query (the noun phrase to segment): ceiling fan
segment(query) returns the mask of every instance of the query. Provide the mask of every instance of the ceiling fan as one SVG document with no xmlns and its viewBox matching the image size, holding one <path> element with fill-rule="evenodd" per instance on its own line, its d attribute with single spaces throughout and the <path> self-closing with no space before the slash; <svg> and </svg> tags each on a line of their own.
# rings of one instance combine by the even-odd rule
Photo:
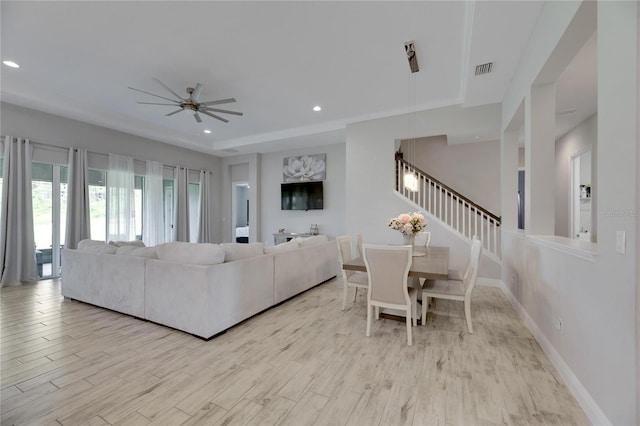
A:
<svg viewBox="0 0 640 426">
<path fill-rule="evenodd" d="M 240 112 L 216 108 L 210 106 L 236 102 L 235 98 L 230 98 L 204 102 L 198 102 L 198 99 L 203 89 L 203 85 L 198 82 L 194 88 L 189 86 L 186 90 L 188 97 L 184 98 L 179 95 L 158 79 L 153 77 L 153 80 L 177 98 L 177 100 L 155 94 L 142 90 L 131 87 L 127 88 L 172 102 L 172 103 L 137 102 L 138 104 L 161 105 L 178 107 L 178 109 L 165 115 L 170 116 L 185 110 L 190 110 L 194 112 L 194 118 L 198 123 L 202 122 L 200 114 L 206 115 L 227 123 L 229 120 L 213 113 L 231 114 L 241 116 L 244 114 Z"/>
</svg>

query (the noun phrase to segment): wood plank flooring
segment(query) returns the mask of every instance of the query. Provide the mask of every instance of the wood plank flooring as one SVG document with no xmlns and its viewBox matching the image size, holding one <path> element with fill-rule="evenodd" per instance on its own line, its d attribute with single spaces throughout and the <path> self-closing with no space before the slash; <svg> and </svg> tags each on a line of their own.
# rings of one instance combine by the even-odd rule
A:
<svg viewBox="0 0 640 426">
<path fill-rule="evenodd" d="M 473 300 L 474 336 L 466 333 L 462 303 L 439 300 L 425 327 L 413 327 L 414 347 L 407 347 L 405 323 L 385 319 L 374 322 L 371 338 L 365 338 L 366 300 L 364 293 L 345 312 L 341 311 L 341 281 L 337 278 L 249 320 L 208 342 L 178 331 L 82 303 L 62 300 L 59 281 L 42 281 L 36 284 L 5 288 L 1 290 L 0 424 L 75 425 L 470 425 L 523 424 L 587 425 L 587 418 L 550 363 L 498 288 L 476 287 Z"/>
</svg>

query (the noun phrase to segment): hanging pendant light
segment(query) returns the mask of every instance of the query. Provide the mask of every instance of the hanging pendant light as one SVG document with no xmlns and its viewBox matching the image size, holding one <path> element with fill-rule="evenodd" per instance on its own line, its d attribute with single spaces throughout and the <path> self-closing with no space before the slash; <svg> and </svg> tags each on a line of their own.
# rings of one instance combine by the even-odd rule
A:
<svg viewBox="0 0 640 426">
<path fill-rule="evenodd" d="M 411 72 L 409 80 L 409 115 L 408 119 L 409 125 L 409 137 L 410 137 L 407 148 L 408 154 L 407 160 L 412 166 L 414 165 L 415 143 L 414 129 L 415 115 L 415 75 L 419 70 L 414 42 L 410 41 L 405 43 L 405 49 Z M 410 170 L 405 173 L 403 177 L 403 185 L 406 190 L 413 192 L 417 192 L 419 189 L 419 181 L 414 171 Z"/>
</svg>

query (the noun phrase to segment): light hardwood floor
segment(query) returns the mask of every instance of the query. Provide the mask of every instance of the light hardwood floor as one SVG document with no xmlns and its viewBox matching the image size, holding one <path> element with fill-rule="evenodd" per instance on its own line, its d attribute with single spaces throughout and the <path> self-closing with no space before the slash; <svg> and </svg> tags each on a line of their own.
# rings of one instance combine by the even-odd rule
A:
<svg viewBox="0 0 640 426">
<path fill-rule="evenodd" d="M 414 347 L 407 347 L 405 324 L 387 319 L 374 322 L 371 338 L 365 338 L 366 300 L 364 294 L 345 311 L 341 311 L 341 281 L 337 278 L 249 320 L 208 342 L 178 331 L 82 303 L 62 300 L 59 281 L 45 281 L 35 284 L 1 289 L 1 425 L 19 424 L 58 425 L 177 425 L 181 424 L 324 425 L 400 425 L 548 424 L 581 425 L 590 423 L 560 378 L 498 288 L 476 287 L 473 300 L 474 336 L 466 333 L 462 304 L 438 300 L 434 313 L 429 313 L 427 326 L 414 327 Z"/>
</svg>

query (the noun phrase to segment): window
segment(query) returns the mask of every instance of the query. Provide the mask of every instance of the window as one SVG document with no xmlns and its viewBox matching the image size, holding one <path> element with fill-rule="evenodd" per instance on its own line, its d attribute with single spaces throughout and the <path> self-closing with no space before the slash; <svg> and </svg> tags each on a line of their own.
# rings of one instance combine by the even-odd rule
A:
<svg viewBox="0 0 640 426">
<path fill-rule="evenodd" d="M 168 242 L 173 241 L 174 217 L 174 210 L 175 206 L 174 195 L 174 180 L 163 180 L 163 185 L 164 212 L 165 234 L 165 241 Z"/>
<path fill-rule="evenodd" d="M 197 242 L 198 238 L 199 224 L 199 204 L 200 200 L 199 187 L 199 183 L 189 183 L 188 188 L 189 217 L 189 228 L 190 242 Z"/>
<path fill-rule="evenodd" d="M 143 218 L 144 181 L 144 177 L 136 175 L 134 183 L 134 200 L 135 230 L 136 240 L 142 240 Z"/>
<path fill-rule="evenodd" d="M 89 169 L 88 174 L 89 207 L 90 213 L 90 233 L 91 239 L 105 241 L 107 228 L 106 213 L 106 171 L 93 170 Z"/>
</svg>

